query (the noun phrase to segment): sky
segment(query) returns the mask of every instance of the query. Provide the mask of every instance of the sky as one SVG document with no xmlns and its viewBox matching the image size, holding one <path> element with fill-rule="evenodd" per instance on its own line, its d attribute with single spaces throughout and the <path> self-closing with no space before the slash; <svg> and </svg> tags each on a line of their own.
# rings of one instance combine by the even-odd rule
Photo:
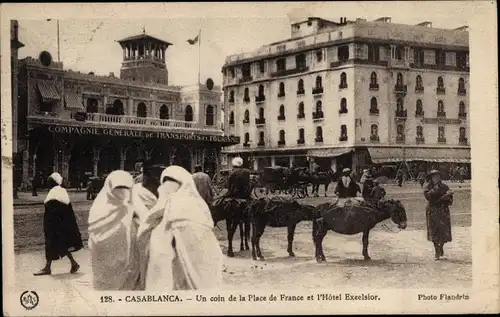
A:
<svg viewBox="0 0 500 317">
<path fill-rule="evenodd" d="M 93 15 L 97 19 L 85 19 L 88 15 L 79 16 L 74 13 L 64 16 L 58 16 L 57 11 L 49 11 L 43 18 L 38 15 L 37 19 L 18 17 L 20 41 L 26 45 L 20 51 L 20 59 L 28 56 L 37 57 L 41 51 L 46 50 L 57 60 L 57 29 L 55 20 L 47 21 L 49 17 L 60 17 L 60 56 L 65 68 L 104 75 L 114 72 L 118 77 L 122 59 L 122 50 L 116 40 L 142 33 L 143 26 L 148 34 L 174 44 L 167 49 L 166 57 L 169 74 L 169 85 L 188 85 L 196 83 L 198 71 L 198 45 L 188 45 L 187 40 L 195 37 L 201 28 L 201 82 L 212 77 L 216 85 L 220 85 L 222 81 L 221 69 L 226 56 L 255 50 L 263 45 L 282 40 L 290 37 L 290 23 L 308 16 L 315 16 L 336 21 L 343 15 L 351 21 L 359 17 L 371 20 L 384 16 L 392 17 L 392 23 L 415 24 L 424 21 L 433 21 L 433 27 L 442 28 L 454 28 L 468 24 L 468 19 L 475 14 L 473 7 L 453 2 L 436 3 L 432 2 L 372 2 L 288 3 L 284 2 L 255 5 L 244 4 L 198 4 L 196 8 L 187 4 L 176 4 L 178 10 L 172 11 L 164 5 L 159 11 L 145 18 L 145 11 L 137 10 L 137 19 L 122 19 L 118 13 L 114 18 L 104 18 L 106 11 Z M 161 10 L 177 14 L 162 14 Z M 133 8 L 127 7 L 128 12 L 134 12 Z"/>
</svg>

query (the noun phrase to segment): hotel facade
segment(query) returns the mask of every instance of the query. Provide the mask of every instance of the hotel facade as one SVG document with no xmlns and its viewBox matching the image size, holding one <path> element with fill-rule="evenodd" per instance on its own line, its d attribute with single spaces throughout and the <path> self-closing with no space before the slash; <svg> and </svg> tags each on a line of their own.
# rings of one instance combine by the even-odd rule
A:
<svg viewBox="0 0 500 317">
<path fill-rule="evenodd" d="M 233 156 L 242 156 L 250 167 L 260 171 L 267 166 L 308 166 L 314 159 L 324 168 L 336 169 L 346 167 L 357 169 L 373 164 L 385 164 L 403 161 L 419 161 L 439 163 L 470 163 L 469 124 L 469 48 L 467 27 L 450 30 L 433 28 L 429 21 L 415 25 L 393 24 L 390 18 L 386 17 L 371 21 L 360 19 L 349 21 L 342 17 L 338 23 L 314 17 L 291 25 L 291 38 L 264 46 L 253 52 L 228 56 L 222 69 L 224 101 L 226 134 L 240 137 L 240 143 L 224 149 L 229 161 Z"/>
<path fill-rule="evenodd" d="M 153 163 L 166 165 L 175 164 L 191 170 L 196 163 L 216 172 L 220 165 L 222 147 L 240 142 L 239 138 L 224 135 L 221 119 L 221 87 L 213 85 L 213 81 L 207 80 L 206 84 L 183 87 L 169 86 L 166 59 L 166 49 L 172 44 L 144 33 L 118 41 L 123 50 L 122 65 L 119 78 L 112 73 L 107 76 L 98 76 L 93 73 L 83 73 L 63 69 L 63 63 L 54 61 L 48 52 L 42 52 L 38 58 L 28 57 L 17 61 L 17 50 L 21 45 L 13 46 L 13 56 L 17 65 L 13 66 L 13 119 L 13 136 L 17 140 L 14 148 L 15 178 L 21 189 L 30 183 L 35 174 L 46 177 L 54 171 L 61 173 L 67 186 L 73 186 L 85 175 L 99 176 L 117 169 L 135 171 L 138 162 L 151 159 Z M 17 31 L 12 35 L 17 41 Z"/>
</svg>

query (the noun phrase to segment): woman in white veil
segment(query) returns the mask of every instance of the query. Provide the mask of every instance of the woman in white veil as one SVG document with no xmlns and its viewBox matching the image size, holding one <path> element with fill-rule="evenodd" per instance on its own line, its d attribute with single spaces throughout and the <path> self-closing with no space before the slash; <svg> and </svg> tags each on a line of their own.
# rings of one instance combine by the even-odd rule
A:
<svg viewBox="0 0 500 317">
<path fill-rule="evenodd" d="M 142 258 L 141 262 L 146 264 L 141 271 L 145 289 L 162 291 L 216 288 L 222 283 L 222 253 L 218 242 L 213 232 L 213 222 L 208 206 L 199 194 L 190 173 L 181 167 L 177 166 L 170 166 L 164 170 L 161 176 L 161 185 L 159 189 L 159 199 L 149 218 L 139 229 L 139 238 L 144 245 L 139 247 L 141 251 L 145 251 L 146 259 Z"/>
</svg>

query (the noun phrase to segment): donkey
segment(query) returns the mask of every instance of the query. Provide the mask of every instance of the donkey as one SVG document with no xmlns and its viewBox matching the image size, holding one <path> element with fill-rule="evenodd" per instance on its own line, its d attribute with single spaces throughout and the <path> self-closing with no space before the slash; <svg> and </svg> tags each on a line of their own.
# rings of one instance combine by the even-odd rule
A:
<svg viewBox="0 0 500 317">
<path fill-rule="evenodd" d="M 393 222 L 397 224 L 399 229 L 406 229 L 407 225 L 407 218 L 405 209 L 401 202 L 397 200 L 385 200 L 372 205 L 364 203 L 358 205 L 344 206 L 337 206 L 326 203 L 316 207 L 320 217 L 313 222 L 313 240 L 316 249 L 315 256 L 318 263 L 326 261 L 322 246 L 322 242 L 329 229 L 337 233 L 347 235 L 351 235 L 363 232 L 362 240 L 363 248 L 362 253 L 365 260 L 371 259 L 368 253 L 369 235 L 370 230 L 378 223 L 387 219 L 391 218 Z"/>
<path fill-rule="evenodd" d="M 287 227 L 288 233 L 288 244 L 287 251 L 290 256 L 295 256 L 293 249 L 293 242 L 296 225 L 302 221 L 312 221 L 316 216 L 316 210 L 314 206 L 306 205 L 302 205 L 295 201 L 278 197 L 271 199 L 265 197 L 253 201 L 247 208 L 252 228 L 252 259 L 256 261 L 258 256 L 260 260 L 264 260 L 260 247 L 260 239 L 264 231 L 266 226 L 277 227 Z"/>
<path fill-rule="evenodd" d="M 226 220 L 226 226 L 228 234 L 228 249 L 227 254 L 230 258 L 234 256 L 232 242 L 237 225 L 240 229 L 240 236 L 241 240 L 240 245 L 240 251 L 249 250 L 248 239 L 249 241 L 250 225 L 249 217 L 245 212 L 250 200 L 241 199 L 225 197 L 221 197 L 215 201 L 211 211 L 212 217 L 214 221 L 214 226 L 216 226 L 219 221 Z"/>
</svg>

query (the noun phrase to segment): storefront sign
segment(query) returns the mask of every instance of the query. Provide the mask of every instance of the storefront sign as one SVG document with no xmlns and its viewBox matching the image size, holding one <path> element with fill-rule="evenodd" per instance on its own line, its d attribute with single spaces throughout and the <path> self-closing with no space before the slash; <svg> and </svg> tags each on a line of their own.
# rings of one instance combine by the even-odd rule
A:
<svg viewBox="0 0 500 317">
<path fill-rule="evenodd" d="M 231 143 L 235 144 L 240 142 L 239 137 L 231 136 L 224 136 L 204 135 L 192 133 L 166 132 L 154 132 L 134 130 L 126 130 L 109 128 L 89 127 L 58 126 L 57 126 L 52 125 L 47 127 L 49 132 L 82 135 L 114 136 L 141 138 L 166 139 L 188 141 L 218 142 L 223 143 Z"/>
</svg>

